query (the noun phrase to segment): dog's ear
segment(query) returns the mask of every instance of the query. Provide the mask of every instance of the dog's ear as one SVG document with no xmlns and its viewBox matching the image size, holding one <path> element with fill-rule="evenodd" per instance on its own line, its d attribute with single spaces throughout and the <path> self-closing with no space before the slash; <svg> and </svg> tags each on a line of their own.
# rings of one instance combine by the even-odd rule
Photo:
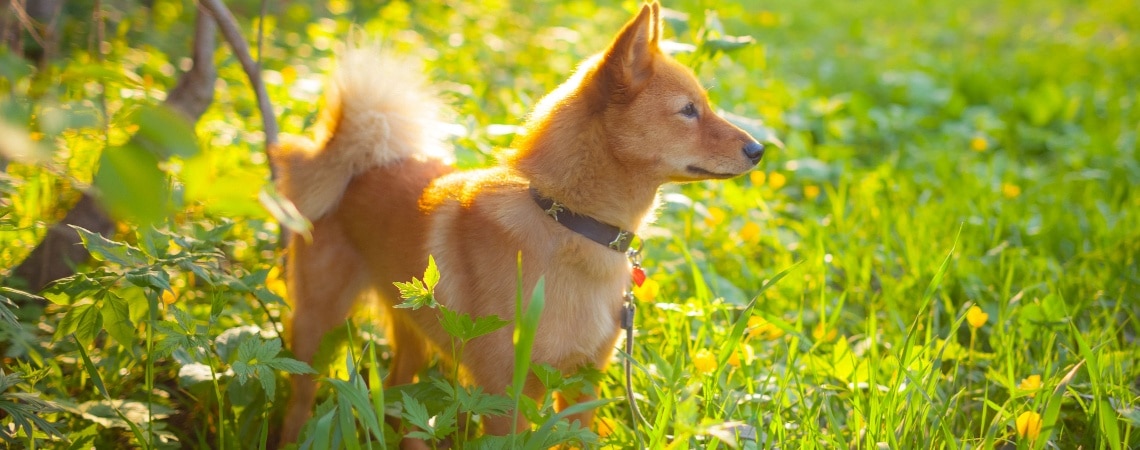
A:
<svg viewBox="0 0 1140 450">
<path fill-rule="evenodd" d="M 603 75 L 612 92 L 618 94 L 617 98 L 630 97 L 640 89 L 653 73 L 652 61 L 661 54 L 658 46 L 660 31 L 659 5 L 655 1 L 643 5 L 638 15 L 625 25 L 606 51 L 602 63 Z"/>
</svg>

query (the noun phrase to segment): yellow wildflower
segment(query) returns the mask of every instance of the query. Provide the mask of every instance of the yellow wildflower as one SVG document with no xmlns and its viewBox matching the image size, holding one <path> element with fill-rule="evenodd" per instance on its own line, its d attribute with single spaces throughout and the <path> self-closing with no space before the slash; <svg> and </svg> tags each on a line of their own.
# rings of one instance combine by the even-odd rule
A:
<svg viewBox="0 0 1140 450">
<path fill-rule="evenodd" d="M 980 307 L 976 305 L 970 307 L 966 315 L 967 320 L 970 326 L 976 329 L 982 327 L 988 321 L 988 314 L 982 311 Z"/>
<path fill-rule="evenodd" d="M 761 11 L 758 16 L 759 22 L 762 27 L 771 27 L 775 26 L 778 22 L 777 16 L 773 13 L 769 11 Z"/>
<path fill-rule="evenodd" d="M 1035 397 L 1036 393 L 1042 386 L 1041 376 L 1035 374 L 1029 376 L 1021 381 L 1018 386 L 1019 390 L 1027 391 L 1031 391 L 1029 394 L 1030 397 Z"/>
<path fill-rule="evenodd" d="M 837 330 L 832 328 L 827 327 L 825 323 L 820 322 L 813 328 L 812 333 L 813 338 L 817 340 L 827 341 L 831 341 L 837 338 L 838 336 Z"/>
<path fill-rule="evenodd" d="M 1027 411 L 1018 416 L 1016 420 L 1017 436 L 1028 438 L 1030 441 L 1034 441 L 1039 435 L 1042 428 L 1041 417 L 1038 413 L 1031 411 Z"/>
<path fill-rule="evenodd" d="M 1015 184 L 1007 183 L 1003 183 L 1001 188 L 1003 196 L 1010 199 L 1020 196 L 1021 192 L 1021 188 Z"/>
<path fill-rule="evenodd" d="M 715 356 L 707 349 L 700 349 L 692 358 L 693 364 L 699 373 L 704 374 L 712 373 L 716 368 L 717 361 Z"/>
<path fill-rule="evenodd" d="M 743 225 L 739 232 L 741 239 L 746 242 L 753 242 L 759 235 L 761 230 L 759 225 L 753 222 L 748 222 Z"/>
<path fill-rule="evenodd" d="M 778 172 L 773 172 L 768 178 L 768 183 L 771 188 L 775 190 L 779 189 L 785 185 L 787 181 L 786 176 Z"/>
<path fill-rule="evenodd" d="M 613 433 L 618 427 L 617 422 L 608 417 L 602 417 L 595 422 L 598 436 L 604 439 Z"/>
<path fill-rule="evenodd" d="M 267 275 L 266 280 L 266 289 L 283 298 L 287 295 L 286 283 L 284 281 L 281 277 L 279 266 L 273 266 Z"/>
<path fill-rule="evenodd" d="M 803 188 L 805 198 L 810 199 L 814 199 L 819 196 L 821 191 L 819 187 L 815 185 L 808 185 Z"/>
<path fill-rule="evenodd" d="M 704 220 L 705 225 L 710 228 L 713 228 L 723 222 L 727 215 L 723 209 L 716 207 L 709 207 L 708 210 L 708 216 Z"/>
<path fill-rule="evenodd" d="M 727 362 L 734 367 L 740 367 L 741 363 L 741 355 L 743 354 L 745 365 L 751 365 L 755 358 L 755 354 L 754 351 L 750 345 L 745 344 L 740 347 L 740 350 L 733 352 Z"/>
<path fill-rule="evenodd" d="M 632 288 L 634 295 L 637 299 L 650 303 L 654 301 L 660 290 L 659 284 L 651 278 L 647 278 L 640 287 L 635 285 Z"/>
<path fill-rule="evenodd" d="M 162 293 L 161 299 L 164 304 L 169 305 L 173 304 L 178 298 L 178 294 L 173 288 L 170 290 L 164 290 Z"/>
<path fill-rule="evenodd" d="M 749 175 L 751 182 L 753 186 L 760 186 L 766 184 L 766 173 L 762 171 L 758 170 L 754 170 Z"/>
<path fill-rule="evenodd" d="M 988 141 L 984 137 L 978 136 L 973 137 L 969 143 L 971 149 L 977 152 L 982 152 L 988 149 Z"/>
<path fill-rule="evenodd" d="M 764 339 L 771 340 L 776 339 L 784 335 L 784 330 L 771 323 L 762 317 L 758 316 L 751 316 L 748 321 L 748 338 L 754 338 L 761 337 Z"/>
</svg>

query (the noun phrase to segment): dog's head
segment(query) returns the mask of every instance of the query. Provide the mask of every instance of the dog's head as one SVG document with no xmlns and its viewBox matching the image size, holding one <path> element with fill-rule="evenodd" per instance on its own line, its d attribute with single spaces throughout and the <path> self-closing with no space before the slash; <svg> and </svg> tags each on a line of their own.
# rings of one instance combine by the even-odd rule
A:
<svg viewBox="0 0 1140 450">
<path fill-rule="evenodd" d="M 609 175 L 624 174 L 655 187 L 669 181 L 680 182 L 716 178 L 729 178 L 748 172 L 758 163 L 764 152 L 764 146 L 747 133 L 716 114 L 692 71 L 664 53 L 659 46 L 661 31 L 660 6 L 656 1 L 644 5 L 638 15 L 626 24 L 605 51 L 586 61 L 570 79 L 537 104 L 523 132 L 515 139 L 516 151 L 510 158 L 513 165 L 534 178 L 544 178 L 535 174 L 563 170 L 581 162 L 581 158 L 603 158 L 618 165 Z M 601 169 L 591 176 L 604 176 Z"/>
<path fill-rule="evenodd" d="M 659 47 L 661 32 L 660 6 L 655 2 L 644 5 L 638 15 L 628 22 L 600 58 L 591 75 L 585 77 L 583 88 L 592 95 L 591 101 L 601 108 L 610 148 L 615 158 L 636 167 L 642 167 L 665 181 L 690 181 L 713 178 L 730 178 L 750 171 L 763 156 L 764 146 L 747 133 L 718 115 L 709 103 L 706 93 L 691 70 L 663 53 Z"/>
</svg>

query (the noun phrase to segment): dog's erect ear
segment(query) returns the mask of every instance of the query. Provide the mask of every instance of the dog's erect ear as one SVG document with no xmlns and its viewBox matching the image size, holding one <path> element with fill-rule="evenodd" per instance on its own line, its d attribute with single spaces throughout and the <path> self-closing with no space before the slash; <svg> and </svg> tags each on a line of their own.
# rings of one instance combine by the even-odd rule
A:
<svg viewBox="0 0 1140 450">
<path fill-rule="evenodd" d="M 660 31 L 659 4 L 655 1 L 643 5 L 638 15 L 625 25 L 606 51 L 603 61 L 605 76 L 613 88 L 622 93 L 631 94 L 637 92 L 652 73 L 652 61 L 661 53 L 658 46 Z"/>
</svg>

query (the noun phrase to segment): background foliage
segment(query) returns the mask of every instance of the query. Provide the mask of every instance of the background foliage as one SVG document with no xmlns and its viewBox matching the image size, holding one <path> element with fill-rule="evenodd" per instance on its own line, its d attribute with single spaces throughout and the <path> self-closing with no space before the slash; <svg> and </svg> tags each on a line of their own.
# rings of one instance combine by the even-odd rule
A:
<svg viewBox="0 0 1140 450">
<path fill-rule="evenodd" d="M 668 187 L 660 221 L 645 237 L 650 282 L 641 290 L 635 387 L 649 423 L 640 427 L 650 447 L 775 446 L 887 448 L 1128 448 L 1140 446 L 1140 345 L 1136 345 L 1140 301 L 1140 199 L 1132 188 L 1140 183 L 1140 33 L 1140 11 L 1131 0 L 797 2 L 670 0 L 666 37 L 690 46 L 677 57 L 698 70 L 715 104 L 759 132 L 766 125 L 785 141 L 749 176 L 733 181 Z M 276 342 L 284 306 L 275 221 L 256 200 L 269 180 L 255 98 L 229 50 L 216 53 L 220 76 L 215 102 L 188 137 L 178 133 L 165 144 L 160 175 L 129 175 L 140 149 L 122 165 L 123 220 L 115 236 L 84 236 L 96 260 L 78 264 L 79 274 L 30 299 L 5 270 L 0 300 L 0 434 L 11 446 L 251 446 L 270 443 L 287 394 L 286 372 L 303 371 Z M 323 74 L 332 64 L 333 50 L 355 24 L 399 51 L 419 54 L 454 106 L 460 165 L 490 165 L 528 109 L 619 28 L 637 2 L 537 1 L 426 2 L 329 0 L 267 2 L 263 72 L 284 133 L 302 134 L 315 119 Z M 67 1 L 58 57 L 37 68 L 11 52 L 0 51 L 0 137 L 47 156 L 37 164 L 10 163 L 0 182 L 0 268 L 14 267 L 77 197 L 137 133 L 169 136 L 169 122 L 151 112 L 186 67 L 194 4 L 177 0 Z M 313 428 L 314 433 L 348 446 L 395 442 L 393 432 L 364 411 L 379 402 L 412 424 L 445 412 L 430 384 L 387 394 L 364 386 L 382 375 L 387 350 L 369 319 L 342 329 L 314 368 L 341 380 L 327 383 L 321 414 L 338 419 Z M 629 448 L 634 440 L 625 406 L 617 402 L 600 408 L 597 443 Z M 229 1 L 247 36 L 255 36 L 260 2 Z M 599 377 L 602 398 L 621 397 L 620 365 L 614 364 Z M 96 42 L 91 11 L 97 3 L 106 14 L 105 42 Z"/>
</svg>

